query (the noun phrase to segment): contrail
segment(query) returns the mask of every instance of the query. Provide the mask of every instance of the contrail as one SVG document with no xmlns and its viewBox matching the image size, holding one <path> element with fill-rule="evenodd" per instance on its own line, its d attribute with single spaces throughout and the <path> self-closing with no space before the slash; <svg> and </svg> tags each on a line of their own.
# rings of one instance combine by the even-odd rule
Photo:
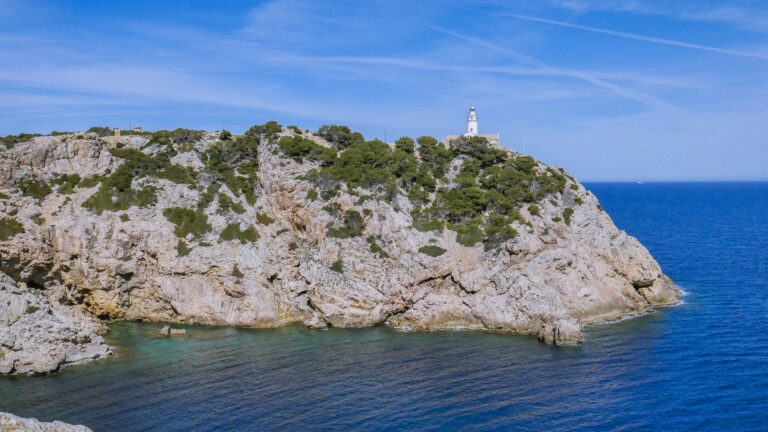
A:
<svg viewBox="0 0 768 432">
<path fill-rule="evenodd" d="M 553 67 L 541 61 L 516 51 L 479 38 L 459 33 L 430 24 L 425 25 L 437 31 L 507 55 L 539 68 L 541 72 L 546 74 L 576 78 L 611 91 L 623 97 L 656 109 L 670 109 L 674 107 L 663 100 L 641 93 L 626 89 L 601 79 L 592 76 L 585 72 L 573 70 L 565 70 Z"/>
<path fill-rule="evenodd" d="M 605 34 L 623 38 L 643 41 L 661 44 L 688 48 L 725 54 L 746 57 L 768 60 L 768 55 L 747 52 L 720 48 L 654 37 L 631 33 L 610 30 L 580 25 L 559 21 L 521 15 L 496 12 L 489 12 L 499 15 L 507 16 L 523 20 L 545 23 L 570 28 L 578 29 L 591 32 Z"/>
</svg>

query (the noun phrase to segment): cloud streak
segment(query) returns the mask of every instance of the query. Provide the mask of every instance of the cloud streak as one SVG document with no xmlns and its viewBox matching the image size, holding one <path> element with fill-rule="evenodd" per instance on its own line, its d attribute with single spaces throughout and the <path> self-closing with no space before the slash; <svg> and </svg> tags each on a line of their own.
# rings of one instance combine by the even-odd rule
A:
<svg viewBox="0 0 768 432">
<path fill-rule="evenodd" d="M 527 21 L 543 23 L 563 27 L 570 28 L 628 39 L 643 41 L 653 43 L 680 47 L 736 56 L 752 58 L 763 60 L 768 60 L 768 55 L 715 47 L 650 36 L 587 26 L 547 19 L 529 16 L 496 12 L 491 13 Z"/>
<path fill-rule="evenodd" d="M 624 88 L 620 86 L 595 77 L 583 71 L 561 69 L 553 67 L 541 61 L 511 49 L 506 48 L 486 40 L 430 25 L 435 30 L 492 50 L 522 61 L 527 64 L 535 66 L 541 69 L 542 74 L 576 78 L 610 91 L 629 100 L 640 103 L 650 108 L 658 110 L 666 110 L 675 109 L 677 108 L 660 99 L 640 92 Z"/>
</svg>

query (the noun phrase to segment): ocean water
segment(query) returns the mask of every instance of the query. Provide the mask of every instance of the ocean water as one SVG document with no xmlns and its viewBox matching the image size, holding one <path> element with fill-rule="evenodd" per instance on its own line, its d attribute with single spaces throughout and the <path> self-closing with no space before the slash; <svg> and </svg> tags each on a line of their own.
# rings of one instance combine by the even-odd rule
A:
<svg viewBox="0 0 768 432">
<path fill-rule="evenodd" d="M 0 410 L 37 418 L 85 424 L 97 431 L 341 430 L 627 430 L 729 430 L 768 430 L 768 183 L 588 184 L 619 227 L 640 239 L 667 272 L 687 293 L 683 304 L 634 319 L 587 328 L 585 343 L 576 347 L 557 347 L 540 343 L 533 337 L 465 331 L 399 332 L 385 327 L 312 331 L 296 327 L 271 330 L 194 327 L 189 339 L 155 339 L 151 333 L 161 325 L 133 323 L 112 324 L 111 342 L 121 347 L 117 357 L 62 370 L 46 377 L 0 377 Z"/>
</svg>

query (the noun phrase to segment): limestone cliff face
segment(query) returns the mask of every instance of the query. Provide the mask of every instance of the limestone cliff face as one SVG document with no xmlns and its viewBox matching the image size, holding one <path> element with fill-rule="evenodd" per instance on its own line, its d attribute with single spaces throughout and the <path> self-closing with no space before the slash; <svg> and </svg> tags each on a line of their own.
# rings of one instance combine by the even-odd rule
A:
<svg viewBox="0 0 768 432">
<path fill-rule="evenodd" d="M 62 365 L 90 360 L 107 356 L 112 352 L 98 333 L 102 326 L 99 322 L 76 306 L 65 306 L 49 300 L 48 295 L 55 298 L 55 290 L 49 293 L 27 287 L 22 282 L 20 287 L 5 274 L 0 274 L 0 344 L 0 373 L 42 373 L 56 370 Z"/>
<path fill-rule="evenodd" d="M 78 174 L 83 178 L 111 171 L 122 162 L 107 150 L 117 145 L 142 149 L 147 137 L 101 138 L 83 133 L 66 136 L 37 138 L 0 153 L 0 189 L 8 198 L 0 200 L 0 217 L 15 218 L 25 231 L 0 242 L 0 269 L 18 281 L 47 290 L 57 290 L 66 303 L 80 305 L 99 318 L 272 327 L 298 321 L 312 327 L 344 327 L 382 324 L 419 329 L 463 327 L 539 335 L 541 339 L 565 344 L 580 341 L 583 324 L 641 312 L 653 306 L 674 303 L 680 294 L 640 242 L 617 229 L 591 193 L 571 179 L 566 188 L 537 202 L 538 215 L 521 208 L 526 224 L 516 221 L 511 224 L 519 234 L 496 249 L 485 251 L 481 243 L 469 248 L 456 242 L 456 233 L 450 230 L 423 232 L 413 229 L 412 204 L 402 193 L 389 200 L 359 198 L 371 192 L 357 189 L 357 196 L 343 193 L 326 201 L 306 198 L 313 186 L 305 177 L 316 162 L 298 163 L 281 155 L 275 143 L 262 140 L 258 152 L 259 168 L 255 203 L 251 205 L 222 185 L 218 192 L 246 209 L 241 213 L 225 211 L 216 200 L 204 210 L 212 229 L 194 242 L 189 237 L 190 252 L 180 257 L 174 226 L 162 213 L 168 207 L 194 208 L 202 198 L 205 185 L 191 186 L 148 177 L 134 180 L 134 186 L 155 185 L 158 201 L 152 206 L 95 214 L 81 205 L 97 188 L 78 187 L 71 195 L 53 191 L 41 199 L 20 195 L 16 185 L 24 179 L 50 180 L 59 174 Z M 339 215 L 323 209 L 336 202 L 341 212 L 353 209 L 365 215 L 362 235 L 344 239 L 328 237 L 327 225 L 338 222 Z M 195 168 L 203 166 L 197 154 L 216 141 L 216 135 L 210 134 L 172 158 L 174 163 Z M 256 241 L 221 240 L 220 234 L 230 223 L 256 227 L 260 237 Z M 437 246 L 446 252 L 434 257 L 418 251 L 425 246 Z M 386 255 L 373 251 L 367 237 L 373 236 Z M 572 216 L 563 221 L 563 208 L 573 208 Z"/>
</svg>

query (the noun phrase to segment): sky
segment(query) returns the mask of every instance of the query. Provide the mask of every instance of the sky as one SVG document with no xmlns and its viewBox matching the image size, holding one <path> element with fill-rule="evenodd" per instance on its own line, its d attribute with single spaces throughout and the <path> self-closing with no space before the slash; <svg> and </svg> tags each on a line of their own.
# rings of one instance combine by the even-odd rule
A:
<svg viewBox="0 0 768 432">
<path fill-rule="evenodd" d="M 388 1 L 300 0 L 199 2 L 137 1 L 132 2 L 0 0 L 0 135 L 34 132 L 85 130 L 94 125 L 125 128 L 139 124 L 147 130 L 186 128 L 240 132 L 269 120 L 313 130 L 324 124 L 344 124 L 370 138 L 393 140 L 401 136 L 463 134 L 469 105 L 477 106 L 480 133 L 500 133 L 502 145 L 563 168 L 584 181 L 768 180 L 768 1 L 565 0 Z"/>
</svg>

